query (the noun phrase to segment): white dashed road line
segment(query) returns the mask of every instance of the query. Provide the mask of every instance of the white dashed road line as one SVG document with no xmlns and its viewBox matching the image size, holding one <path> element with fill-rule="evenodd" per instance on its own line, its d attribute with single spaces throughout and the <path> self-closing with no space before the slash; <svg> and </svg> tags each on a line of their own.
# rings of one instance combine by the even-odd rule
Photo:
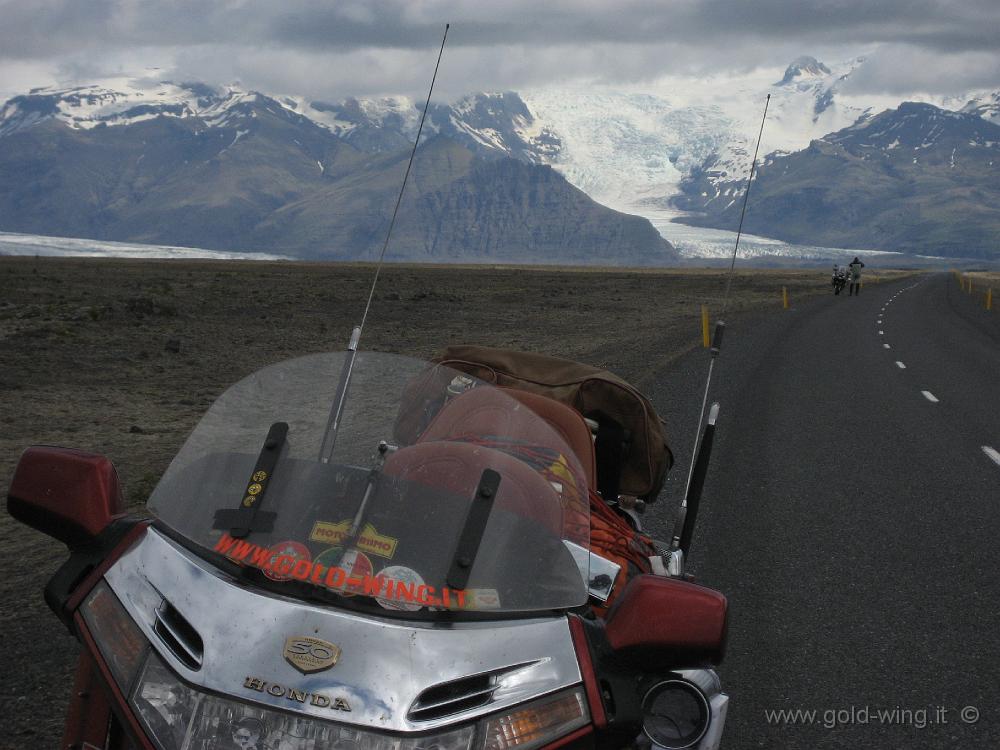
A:
<svg viewBox="0 0 1000 750">
<path fill-rule="evenodd" d="M 884 335 L 884 330 L 880 330 L 878 331 L 879 335 Z"/>
<path fill-rule="evenodd" d="M 891 347 L 888 343 L 884 343 L 883 346 L 886 349 L 890 349 Z"/>
<path fill-rule="evenodd" d="M 933 403 L 938 403 L 939 399 L 930 392 L 925 390 L 921 393 L 927 400 Z"/>
<path fill-rule="evenodd" d="M 985 454 L 999 466 L 1000 466 L 1000 453 L 996 450 L 989 446 L 983 445 L 982 449 Z"/>
<path fill-rule="evenodd" d="M 905 364 L 901 361 L 896 361 L 895 364 L 896 364 L 898 368 L 902 369 L 906 369 L 906 368 Z"/>
</svg>

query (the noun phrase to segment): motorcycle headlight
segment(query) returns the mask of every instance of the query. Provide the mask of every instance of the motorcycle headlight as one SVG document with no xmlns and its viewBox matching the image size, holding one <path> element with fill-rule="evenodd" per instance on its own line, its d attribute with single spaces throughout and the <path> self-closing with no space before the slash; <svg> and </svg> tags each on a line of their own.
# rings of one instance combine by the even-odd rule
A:
<svg viewBox="0 0 1000 750">
<path fill-rule="evenodd" d="M 653 742 L 665 748 L 676 749 L 689 748 L 698 743 L 705 734 L 711 719 L 711 714 L 708 700 L 702 691 L 692 683 L 681 679 L 671 679 L 659 683 L 649 690 L 643 701 L 643 731 Z"/>
<path fill-rule="evenodd" d="M 230 747 L 241 750 L 263 747 L 279 747 L 283 750 L 308 750 L 348 746 L 354 750 L 472 750 L 477 733 L 475 724 L 451 730 L 413 737 L 395 736 L 273 711 L 197 691 L 180 682 L 151 651 L 130 702 L 150 736 L 161 750 L 185 747 Z M 579 689 L 540 700 L 504 715 L 482 721 L 486 750 L 532 750 L 587 724 L 589 720 L 584 697 Z"/>
<path fill-rule="evenodd" d="M 399 737 L 275 711 L 198 691 L 184 684 L 151 652 L 129 701 L 153 741 L 162 750 L 181 748 L 222 747 L 245 750 L 267 747 L 285 750 L 318 750 L 322 748 L 349 747 L 353 750 L 470 750 L 475 734 L 475 726 L 469 726 L 417 737 Z"/>
<path fill-rule="evenodd" d="M 123 695 L 153 744 L 160 750 L 222 747 L 245 750 L 267 747 L 283 750 L 316 750 L 346 746 L 354 750 L 472 750 L 473 746 L 487 750 L 533 750 L 587 725 L 590 719 L 582 687 L 566 690 L 464 726 L 416 736 L 392 735 L 277 711 L 201 691 L 185 684 L 163 663 L 109 586 L 102 581 L 85 600 L 82 610 L 84 621 Z"/>
</svg>

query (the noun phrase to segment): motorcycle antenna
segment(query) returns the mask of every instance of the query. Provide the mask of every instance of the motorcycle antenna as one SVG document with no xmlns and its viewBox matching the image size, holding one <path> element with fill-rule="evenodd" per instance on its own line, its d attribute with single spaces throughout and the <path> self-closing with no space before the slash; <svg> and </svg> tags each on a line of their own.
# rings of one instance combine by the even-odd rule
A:
<svg viewBox="0 0 1000 750">
<path fill-rule="evenodd" d="M 350 381 L 362 332 L 371 306 L 386 252 L 389 245 L 409 175 L 412 167 L 426 117 L 451 23 L 446 23 L 444 32 L 423 111 L 420 119 L 417 133 L 378 260 L 360 325 L 353 328 L 348 347 L 347 355 L 344 361 L 334 401 L 332 405 L 318 459 L 327 464 L 332 458 Z"/>
<path fill-rule="evenodd" d="M 716 324 L 711 344 L 709 365 L 693 448 L 692 458 L 685 489 L 685 494 L 675 524 L 670 553 L 671 573 L 679 575 L 683 573 L 683 565 L 689 551 L 712 446 L 719 409 L 718 402 L 712 403 L 703 436 L 702 431 L 715 362 L 719 355 L 725 327 L 724 319 L 720 319 Z M 770 98 L 767 93 L 764 110 L 745 192 L 737 234 L 726 284 L 721 315 L 725 315 L 728 306 L 736 259 L 751 186 L 756 167 L 758 153 Z M 679 550 L 680 556 L 674 556 Z"/>
</svg>

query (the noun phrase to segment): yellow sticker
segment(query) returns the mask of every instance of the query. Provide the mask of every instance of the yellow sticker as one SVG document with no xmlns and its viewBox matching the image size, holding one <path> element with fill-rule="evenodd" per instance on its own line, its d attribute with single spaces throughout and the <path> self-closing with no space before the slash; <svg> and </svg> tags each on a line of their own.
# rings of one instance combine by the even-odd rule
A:
<svg viewBox="0 0 1000 750">
<path fill-rule="evenodd" d="M 257 483 L 253 483 L 248 486 L 247 491 L 248 495 L 256 495 L 260 493 L 263 488 L 261 484 Z"/>
<path fill-rule="evenodd" d="M 256 471 L 252 476 L 252 480 L 258 483 L 262 482 L 267 479 L 267 472 L 260 470 L 262 471 Z"/>
<path fill-rule="evenodd" d="M 364 526 L 356 545 L 359 551 L 389 559 L 393 557 L 398 543 L 398 539 L 379 534 L 373 525 L 369 523 Z M 342 543 L 346 539 L 350 526 L 350 520 L 345 520 L 338 523 L 316 521 L 310 535 L 310 540 L 334 545 Z"/>
<path fill-rule="evenodd" d="M 249 495 L 244 498 L 243 502 L 243 506 L 248 508 L 253 506 L 255 498 Z"/>
</svg>

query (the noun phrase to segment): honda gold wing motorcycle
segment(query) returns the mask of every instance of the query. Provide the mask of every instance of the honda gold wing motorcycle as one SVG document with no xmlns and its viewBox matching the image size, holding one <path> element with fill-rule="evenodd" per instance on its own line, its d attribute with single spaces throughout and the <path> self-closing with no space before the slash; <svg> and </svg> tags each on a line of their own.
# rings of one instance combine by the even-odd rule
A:
<svg viewBox="0 0 1000 750">
<path fill-rule="evenodd" d="M 114 750 L 321 750 L 492 750 L 579 747 L 716 748 L 721 739 L 728 700 L 712 667 L 722 659 L 728 610 L 723 595 L 687 580 L 660 548 L 640 566 L 608 552 L 596 540 L 639 538 L 603 485 L 624 491 L 657 451 L 635 420 L 659 421 L 626 387 L 574 363 L 537 356 L 530 365 L 551 369 L 553 384 L 574 366 L 589 374 L 570 395 L 537 379 L 505 382 L 500 368 L 470 362 L 430 363 L 388 354 L 349 351 L 310 355 L 266 367 L 232 386 L 208 410 L 152 492 L 145 515 L 126 515 L 115 469 L 105 457 L 70 449 L 35 446 L 24 451 L 11 482 L 7 508 L 15 518 L 68 544 L 70 557 L 45 588 L 45 601 L 83 645 L 62 747 Z"/>
</svg>

